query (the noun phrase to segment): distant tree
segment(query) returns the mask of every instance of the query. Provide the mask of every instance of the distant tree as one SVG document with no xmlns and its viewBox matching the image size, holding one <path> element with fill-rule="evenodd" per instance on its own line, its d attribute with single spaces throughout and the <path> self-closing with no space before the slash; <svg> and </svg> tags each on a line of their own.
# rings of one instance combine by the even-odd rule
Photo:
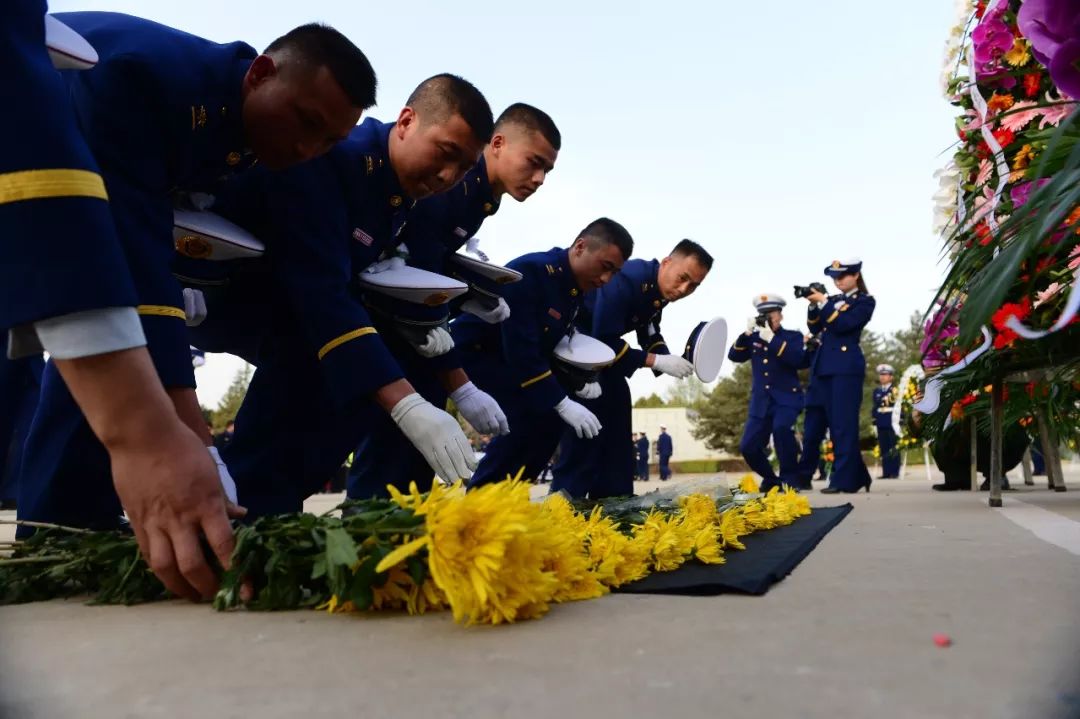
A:
<svg viewBox="0 0 1080 719">
<path fill-rule="evenodd" d="M 246 363 L 242 369 L 238 370 L 231 383 L 219 402 L 217 408 L 212 411 L 212 428 L 214 432 L 220 432 L 224 430 L 229 421 L 233 421 L 244 399 L 252 374 L 252 367 Z"/>
<path fill-rule="evenodd" d="M 641 397 L 636 400 L 633 405 L 634 408 L 660 408 L 666 406 L 665 400 L 655 393 L 654 393 L 646 397 Z"/>
<path fill-rule="evenodd" d="M 735 365 L 735 369 L 731 377 L 722 378 L 697 408 L 698 416 L 692 431 L 695 438 L 703 440 L 710 449 L 736 454 L 747 416 L 752 373 L 750 362 Z"/>
<path fill-rule="evenodd" d="M 695 376 L 691 375 L 690 377 L 677 381 L 671 385 L 665 393 L 664 407 L 684 407 L 695 409 L 707 400 L 709 391 L 704 383 Z"/>
</svg>

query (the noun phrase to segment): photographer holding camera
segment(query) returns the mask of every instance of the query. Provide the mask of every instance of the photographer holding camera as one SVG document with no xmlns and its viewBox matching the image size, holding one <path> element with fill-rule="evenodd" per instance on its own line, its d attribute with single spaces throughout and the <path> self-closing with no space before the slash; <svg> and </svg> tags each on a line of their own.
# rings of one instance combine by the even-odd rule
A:
<svg viewBox="0 0 1080 719">
<path fill-rule="evenodd" d="M 822 493 L 854 493 L 865 487 L 869 491 L 871 479 L 862 457 L 859 444 L 859 416 L 866 362 L 859 344 L 862 331 L 873 315 L 876 302 L 868 293 L 861 273 L 862 263 L 856 258 L 845 262 L 835 261 L 823 271 L 831 277 L 840 293 L 826 297 L 820 285 L 804 295 L 810 303 L 807 322 L 813 336 L 819 344 L 811 363 L 811 381 L 824 404 L 829 431 L 833 442 L 835 459 L 828 486 Z"/>
<path fill-rule="evenodd" d="M 751 469 L 763 478 L 760 489 L 763 493 L 778 485 L 799 486 L 797 471 L 798 447 L 793 428 L 803 405 L 802 391 L 797 372 L 806 366 L 807 355 L 804 349 L 804 337 L 797 331 L 784 329 L 781 325 L 785 301 L 776 294 L 761 294 L 752 301 L 759 315 L 749 320 L 746 332 L 739 336 L 729 351 L 728 358 L 736 364 L 751 360 L 753 373 L 748 417 L 740 444 L 740 450 Z M 779 460 L 779 479 L 768 459 L 767 448 L 770 434 Z"/>
</svg>

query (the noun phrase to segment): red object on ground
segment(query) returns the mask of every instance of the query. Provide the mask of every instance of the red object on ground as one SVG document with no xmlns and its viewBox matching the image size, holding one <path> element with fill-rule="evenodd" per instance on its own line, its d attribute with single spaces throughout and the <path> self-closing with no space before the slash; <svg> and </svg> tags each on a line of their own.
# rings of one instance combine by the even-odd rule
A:
<svg viewBox="0 0 1080 719">
<path fill-rule="evenodd" d="M 942 648 L 951 646 L 952 642 L 951 638 L 946 634 L 940 633 L 936 633 L 933 638 L 934 642 L 937 646 Z"/>
</svg>

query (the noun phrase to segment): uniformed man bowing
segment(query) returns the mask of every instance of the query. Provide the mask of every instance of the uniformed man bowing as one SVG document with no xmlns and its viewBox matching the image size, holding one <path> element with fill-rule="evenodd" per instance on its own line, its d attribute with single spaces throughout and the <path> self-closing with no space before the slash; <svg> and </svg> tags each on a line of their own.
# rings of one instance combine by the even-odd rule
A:
<svg viewBox="0 0 1080 719">
<path fill-rule="evenodd" d="M 554 453 L 566 424 L 580 437 L 592 439 L 602 430 L 596 415 L 568 395 L 580 389 L 561 382 L 552 358 L 555 347 L 573 328 L 585 297 L 611 281 L 632 253 L 633 240 L 625 228 L 611 219 L 600 218 L 587 225 L 569 247 L 528 254 L 511 261 L 507 266 L 523 273 L 523 280 L 505 286 L 504 297 L 510 311 L 508 318 L 495 326 L 474 315 L 463 314 L 452 323 L 453 338 L 464 359 L 464 367 L 476 385 L 493 395 L 506 412 L 511 433 L 493 438 L 469 486 L 499 481 L 520 474 L 527 479 L 536 479 Z"/>
<path fill-rule="evenodd" d="M 181 419 L 210 446 L 210 438 L 196 399 L 181 289 L 171 272 L 174 192 L 213 192 L 222 177 L 241 171 L 258 160 L 263 166 L 284 167 L 323 154 L 353 126 L 364 109 L 374 103 L 375 75 L 363 53 L 333 28 L 315 25 L 299 27 L 271 44 L 263 55 L 244 43 L 218 44 L 145 20 L 116 13 L 64 13 L 61 18 L 94 45 L 101 59 L 95 68 L 66 77 L 78 124 L 101 169 L 126 266 L 130 269 L 137 307 L 153 364 Z M 79 526 L 114 527 L 123 512 L 111 485 L 109 458 L 52 365 L 45 370 L 41 400 L 27 444 L 19 500 L 21 518 Z"/>
<path fill-rule="evenodd" d="M 497 212 L 505 195 L 523 203 L 543 185 L 548 173 L 554 169 L 562 137 L 552 119 L 540 109 L 517 102 L 505 109 L 496 121 L 493 135 L 478 163 L 454 189 L 419 202 L 411 210 L 398 239 L 409 249 L 408 265 L 443 274 L 461 274 L 451 256 L 473 239 L 486 218 Z M 479 390 L 463 369 L 460 353 L 455 349 L 436 357 L 427 358 L 396 340 L 390 347 L 416 390 L 437 407 L 444 407 L 448 398 L 476 431 L 489 435 L 503 434 L 509 429 L 504 412 L 487 394 Z M 433 475 L 429 464 L 389 419 L 372 429 L 357 446 L 348 482 L 349 498 L 385 496 L 387 484 L 405 491 L 413 481 L 424 491 L 430 487 Z M 461 308 L 492 323 L 507 317 L 509 310 L 502 297 L 467 298 Z"/>
<path fill-rule="evenodd" d="M 604 428 L 594 440 L 583 440 L 571 432 L 564 432 L 552 487 L 554 491 L 565 490 L 575 497 L 599 497 L 632 495 L 634 474 L 648 478 L 648 439 L 638 451 L 639 463 L 635 468 L 622 448 L 625 436 L 631 431 L 632 410 L 628 378 L 644 366 L 679 379 L 690 375 L 692 364 L 678 355 L 671 355 L 660 330 L 661 316 L 666 305 L 691 295 L 704 280 L 712 266 L 713 258 L 702 246 L 690 240 L 683 240 L 662 260 L 630 259 L 610 283 L 588 297 L 576 323 L 579 330 L 606 342 L 616 353 L 616 362 L 599 375 L 600 397 L 582 402 L 598 417 Z M 622 336 L 631 331 L 636 332 L 639 348 L 633 348 Z"/>
<path fill-rule="evenodd" d="M 803 337 L 799 332 L 782 328 L 784 299 L 777 295 L 767 293 L 755 297 L 752 302 L 759 315 L 749 321 L 747 330 L 736 339 L 728 353 L 728 358 L 735 363 L 750 361 L 753 372 L 748 417 L 740 443 L 740 451 L 751 469 L 764 479 L 759 487 L 763 493 L 777 485 L 800 486 L 797 474 L 798 446 L 795 438 L 794 427 L 803 405 L 802 391 L 797 371 L 806 367 L 808 357 L 804 349 Z M 770 435 L 779 461 L 779 476 L 772 468 L 767 451 Z"/>
<path fill-rule="evenodd" d="M 257 334 L 256 370 L 237 418 L 233 443 L 222 453 L 250 516 L 301 510 L 302 501 L 332 478 L 358 441 L 381 422 L 392 423 L 420 451 L 433 471 L 450 480 L 469 476 L 476 460 L 456 419 L 418 394 L 389 346 L 393 340 L 376 327 L 371 299 L 357 280 L 362 272 L 394 248 L 413 202 L 454 187 L 476 163 L 494 128 L 490 108 L 478 89 L 460 77 L 442 73 L 424 81 L 414 90 L 394 123 L 368 118 L 325 157 L 284 172 L 253 171 L 235 181 L 219 195 L 213 209 L 266 241 L 266 255 L 254 266 L 234 277 L 225 301 L 235 306 L 220 312 L 210 305 L 206 322 L 191 330 L 194 344 L 207 350 L 233 352 L 232 339 L 245 349 L 253 346 L 250 335 Z M 215 327 L 215 314 L 240 324 Z"/>
<path fill-rule="evenodd" d="M 877 436 L 882 468 L 882 479 L 892 479 L 899 478 L 901 461 L 897 446 L 897 436 L 892 424 L 893 408 L 896 402 L 898 390 L 893 384 L 894 370 L 892 366 L 887 364 L 881 364 L 876 367 L 879 379 L 879 386 L 874 389 L 872 406 L 874 414 L 873 421 Z"/>
</svg>

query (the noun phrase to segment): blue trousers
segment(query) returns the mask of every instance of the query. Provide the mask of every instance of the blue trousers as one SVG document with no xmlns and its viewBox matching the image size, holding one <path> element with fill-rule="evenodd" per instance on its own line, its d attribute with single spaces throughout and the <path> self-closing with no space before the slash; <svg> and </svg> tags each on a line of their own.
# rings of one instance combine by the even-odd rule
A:
<svg viewBox="0 0 1080 719">
<path fill-rule="evenodd" d="M 661 454 L 659 457 L 659 472 L 661 480 L 666 480 L 671 477 L 671 473 L 669 465 L 670 455 Z"/>
<path fill-rule="evenodd" d="M 112 482 L 110 462 L 106 449 L 93 433 L 52 361 L 48 361 L 43 372 L 40 398 L 26 441 L 18 488 L 18 515 L 20 519 L 96 529 L 114 529 L 121 526 L 122 508 Z M 25 536 L 32 531 L 19 527 L 19 536 Z"/>
<path fill-rule="evenodd" d="M 339 406 L 324 383 L 313 358 L 289 354 L 264 355 L 263 361 L 254 374 L 245 399 L 237 416 L 233 440 L 221 453 L 236 483 L 239 502 L 248 509 L 246 522 L 267 515 L 302 511 L 303 501 L 333 479 L 357 441 L 382 423 L 394 423 L 378 405 L 365 399 Z"/>
<path fill-rule="evenodd" d="M 494 397 L 506 414 L 510 429 L 510 434 L 494 437 L 489 444 L 485 454 L 468 485 L 472 488 L 518 476 L 526 480 L 536 480 L 554 455 L 566 425 L 553 408 L 540 408 L 529 403 L 520 389 L 508 375 L 505 366 L 497 355 L 481 352 L 462 352 L 464 368 L 473 382 Z"/>
<path fill-rule="evenodd" d="M 740 451 L 752 471 L 763 478 L 762 489 L 766 491 L 777 484 L 799 485 L 797 474 L 798 458 L 798 448 L 794 433 L 794 426 L 799 413 L 799 408 L 778 405 L 771 400 L 764 417 L 748 417 L 740 444 Z M 767 449 L 770 434 L 779 460 L 780 471 L 779 478 L 769 462 Z"/>
<path fill-rule="evenodd" d="M 631 397 L 628 381 L 622 374 L 611 371 L 601 373 L 598 379 L 602 390 L 601 396 L 593 400 L 574 398 L 596 414 L 602 426 L 601 432 L 593 439 L 579 438 L 569 426 L 564 429 L 559 447 L 559 459 L 553 469 L 552 492 L 565 491 L 575 498 L 599 499 L 604 497 L 633 495 L 634 475 L 640 473 L 640 466 L 635 460 L 633 451 L 627 451 L 626 444 L 631 433 L 632 417 Z"/>
<path fill-rule="evenodd" d="M 898 478 L 900 473 L 901 459 L 899 453 L 896 449 L 897 441 L 897 436 L 891 424 L 877 426 L 878 436 L 878 444 L 881 457 L 882 473 L 884 478 Z"/>
<path fill-rule="evenodd" d="M 415 482 L 421 492 L 430 491 L 435 473 L 423 456 L 387 416 L 384 420 L 375 422 L 354 449 L 353 463 L 346 478 L 347 496 L 351 499 L 388 497 L 387 485 L 391 485 L 402 491 L 407 491 L 410 483 Z M 432 367 L 402 340 L 389 331 L 383 335 L 410 382 L 419 394 L 437 407 L 446 408 L 448 398 Z"/>
<path fill-rule="evenodd" d="M 821 445 L 825 437 L 827 426 L 826 414 L 823 405 L 806 405 L 804 413 L 803 445 L 797 471 L 801 488 L 810 488 L 812 479 L 818 470 L 821 457 Z"/>
<path fill-rule="evenodd" d="M 16 500 L 18 481 L 25 441 L 38 401 L 44 359 L 39 356 L 10 360 L 0 354 L 0 500 Z"/>
<path fill-rule="evenodd" d="M 871 479 L 862 457 L 859 442 L 859 424 L 862 393 L 863 375 L 832 375 L 827 377 L 815 376 L 813 381 L 820 384 L 830 433 L 833 443 L 835 460 L 830 478 L 830 486 L 844 491 L 853 492 L 864 486 L 869 487 Z"/>
</svg>

